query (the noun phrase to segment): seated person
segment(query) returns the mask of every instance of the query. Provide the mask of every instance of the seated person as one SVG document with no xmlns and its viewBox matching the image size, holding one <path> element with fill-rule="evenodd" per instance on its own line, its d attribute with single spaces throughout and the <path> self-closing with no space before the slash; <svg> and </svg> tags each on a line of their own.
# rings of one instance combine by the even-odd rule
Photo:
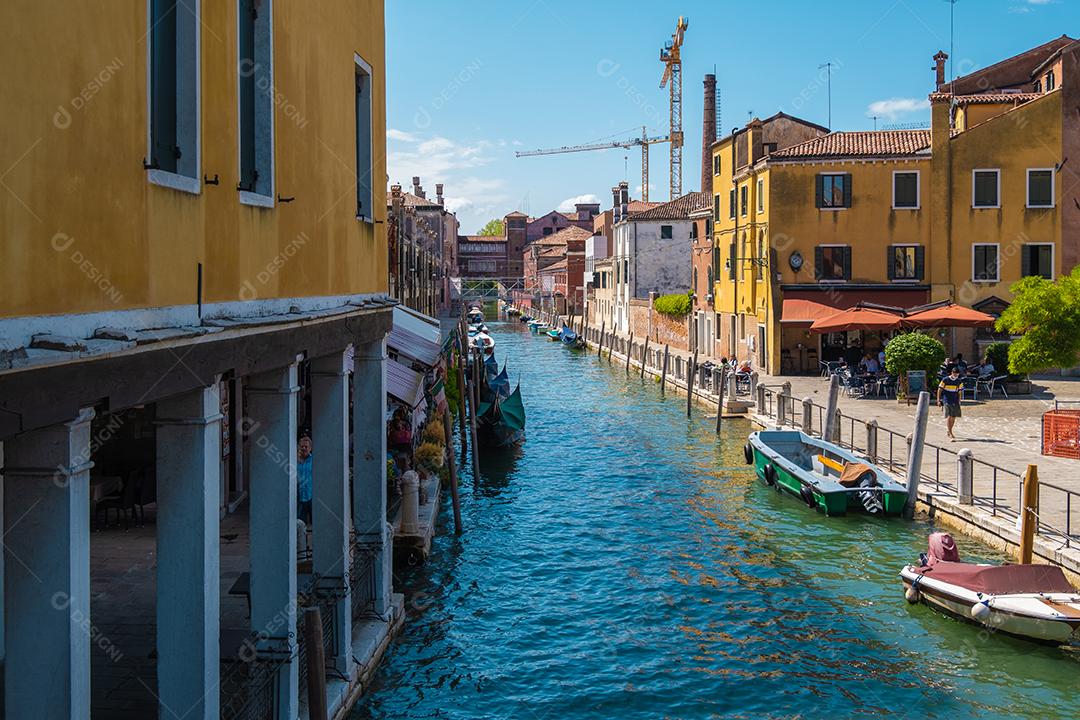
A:
<svg viewBox="0 0 1080 720">
<path fill-rule="evenodd" d="M 748 374 L 752 372 L 752 368 L 749 360 L 744 360 L 738 368 L 738 373 L 744 373 Z"/>
<path fill-rule="evenodd" d="M 989 359 L 990 358 L 984 358 L 980 363 L 977 369 L 979 379 L 988 379 L 994 376 L 997 370 Z"/>
<path fill-rule="evenodd" d="M 879 366 L 881 369 L 885 369 L 885 351 L 883 347 L 878 353 L 877 357 Z"/>
<path fill-rule="evenodd" d="M 859 367 L 860 371 L 866 374 L 874 375 L 878 374 L 880 368 L 877 360 L 871 353 L 867 353 L 864 358 L 860 362 Z"/>
<path fill-rule="evenodd" d="M 956 365 L 961 373 L 965 373 L 967 369 L 967 364 L 963 357 L 962 353 L 957 353 L 954 360 L 954 364 Z"/>
</svg>

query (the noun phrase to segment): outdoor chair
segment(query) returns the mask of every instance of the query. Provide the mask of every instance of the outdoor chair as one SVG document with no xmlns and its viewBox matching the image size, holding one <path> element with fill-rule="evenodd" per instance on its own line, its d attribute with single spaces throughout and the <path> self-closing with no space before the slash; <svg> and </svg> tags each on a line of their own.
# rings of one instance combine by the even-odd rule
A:
<svg viewBox="0 0 1080 720">
<path fill-rule="evenodd" d="M 964 377 L 962 379 L 961 400 L 970 399 L 976 401 L 978 400 L 978 382 L 976 378 L 972 377 Z"/>
<path fill-rule="evenodd" d="M 841 386 L 849 397 L 860 397 L 864 395 L 866 390 L 865 385 L 862 379 L 856 376 L 849 371 L 839 373 Z"/>
<path fill-rule="evenodd" d="M 98 527 L 107 527 L 109 519 L 109 510 L 115 510 L 118 524 L 122 515 L 125 530 L 129 529 L 129 512 L 131 522 L 136 522 L 138 518 L 136 509 L 141 491 L 141 473 L 133 472 L 127 476 L 120 492 L 103 498 L 96 506 L 95 511 Z M 105 516 L 105 525 L 100 524 L 100 516 L 104 510 Z"/>
<path fill-rule="evenodd" d="M 1001 375 L 992 378 L 978 379 L 977 385 L 987 392 L 987 396 L 992 399 L 995 390 L 999 389 L 1007 400 L 1009 396 L 1004 385 L 1009 375 Z"/>
</svg>

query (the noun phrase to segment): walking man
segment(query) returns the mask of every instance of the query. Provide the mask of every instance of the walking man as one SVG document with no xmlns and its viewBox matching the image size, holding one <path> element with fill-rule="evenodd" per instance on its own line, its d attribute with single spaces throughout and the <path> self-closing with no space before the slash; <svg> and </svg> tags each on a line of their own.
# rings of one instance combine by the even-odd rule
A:
<svg viewBox="0 0 1080 720">
<path fill-rule="evenodd" d="M 313 451 L 311 438 L 306 434 L 301 436 L 297 444 L 297 510 L 298 518 L 310 526 L 312 521 L 312 477 Z"/>
<path fill-rule="evenodd" d="M 963 386 L 963 382 L 960 376 L 960 368 L 954 364 L 949 370 L 947 377 L 943 378 L 938 387 L 937 394 L 937 401 L 944 409 L 944 414 L 947 424 L 947 435 L 952 440 L 956 440 L 953 429 L 956 418 L 961 417 L 961 394 Z"/>
</svg>

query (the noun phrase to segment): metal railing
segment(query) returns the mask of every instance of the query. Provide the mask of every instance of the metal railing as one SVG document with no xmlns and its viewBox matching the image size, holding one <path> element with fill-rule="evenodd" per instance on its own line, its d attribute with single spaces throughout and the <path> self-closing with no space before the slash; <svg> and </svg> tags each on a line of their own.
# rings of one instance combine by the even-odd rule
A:
<svg viewBox="0 0 1080 720">
<path fill-rule="evenodd" d="M 843 448 L 867 456 L 872 462 L 895 472 L 907 472 L 909 435 L 874 424 L 874 452 L 868 448 L 871 432 L 867 430 L 869 423 L 837 410 L 836 436 L 830 440 Z M 993 516 L 1016 520 L 1019 516 L 1023 491 L 1023 474 L 971 456 L 972 487 L 971 504 L 987 511 Z M 774 385 L 760 385 L 758 389 L 758 414 L 818 437 L 822 436 L 827 408 L 811 401 L 810 427 L 804 427 L 804 401 L 789 394 L 785 395 Z M 935 493 L 946 493 L 959 497 L 959 451 L 925 442 L 919 481 L 925 487 L 932 485 Z M 1080 493 L 1048 482 L 1039 482 L 1039 507 L 1048 507 L 1051 498 L 1064 500 L 1064 519 L 1058 523 L 1052 523 L 1042 515 L 1038 516 L 1038 534 L 1061 541 L 1063 548 L 1080 542 L 1080 534 L 1074 533 L 1072 518 L 1074 508 L 1080 508 Z M 976 492 L 975 487 L 988 487 L 989 494 Z M 945 468 L 950 466 L 954 469 L 951 476 Z"/>
</svg>

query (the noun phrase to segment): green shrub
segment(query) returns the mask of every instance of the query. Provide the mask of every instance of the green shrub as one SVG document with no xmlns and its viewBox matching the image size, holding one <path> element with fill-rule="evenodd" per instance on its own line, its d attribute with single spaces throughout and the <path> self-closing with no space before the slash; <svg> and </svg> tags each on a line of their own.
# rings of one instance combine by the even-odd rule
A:
<svg viewBox="0 0 1080 720">
<path fill-rule="evenodd" d="M 994 367 L 996 374 L 1002 374 L 1009 373 L 1009 377 L 1009 381 L 1015 381 L 1021 379 L 1020 376 L 1010 373 L 1009 372 L 1009 349 L 1010 343 L 1002 342 L 998 342 L 988 346 L 986 350 L 986 356 Z"/>
<path fill-rule="evenodd" d="M 674 317 L 684 317 L 690 312 L 691 306 L 691 300 L 689 294 L 671 294 L 657 297 L 654 302 L 653 306 L 656 311 L 662 314 Z"/>
<path fill-rule="evenodd" d="M 944 345 L 938 339 L 916 332 L 896 336 L 888 342 L 885 351 L 885 360 L 886 370 L 891 374 L 901 378 L 901 387 L 906 389 L 906 373 L 910 370 L 925 370 L 927 374 L 927 390 L 932 389 L 936 383 L 940 367 L 944 360 L 946 353 Z"/>
</svg>

